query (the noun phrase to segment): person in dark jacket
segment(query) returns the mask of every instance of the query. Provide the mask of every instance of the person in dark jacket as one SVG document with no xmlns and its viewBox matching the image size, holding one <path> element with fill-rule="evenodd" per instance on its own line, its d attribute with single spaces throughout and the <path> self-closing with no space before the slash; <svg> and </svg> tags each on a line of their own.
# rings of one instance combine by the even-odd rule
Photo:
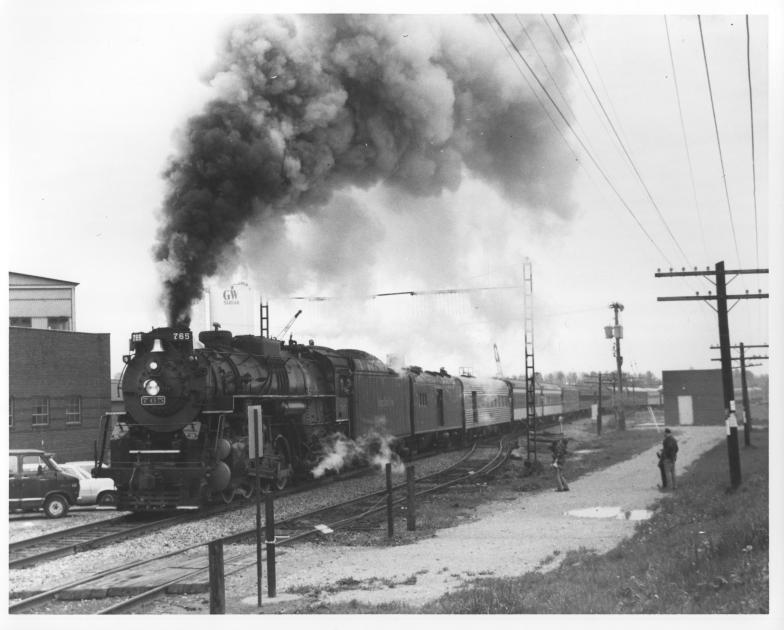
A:
<svg viewBox="0 0 784 630">
<path fill-rule="evenodd" d="M 558 486 L 557 491 L 569 491 L 569 487 L 563 475 L 563 469 L 567 452 L 567 444 L 568 438 L 564 438 L 552 441 L 550 448 L 553 458 L 553 467 L 556 472 L 556 481 Z"/>
<path fill-rule="evenodd" d="M 664 464 L 662 457 L 662 452 L 660 449 L 657 453 L 657 459 L 658 461 L 657 466 L 660 472 L 661 482 L 659 486 L 660 489 L 665 489 L 667 486 L 667 481 L 665 473 Z"/>
<path fill-rule="evenodd" d="M 678 448 L 678 443 L 668 427 L 665 431 L 665 436 L 662 445 L 662 451 L 661 458 L 665 479 L 665 488 L 674 490 L 676 487 L 674 469 L 675 462 L 677 458 Z"/>
</svg>

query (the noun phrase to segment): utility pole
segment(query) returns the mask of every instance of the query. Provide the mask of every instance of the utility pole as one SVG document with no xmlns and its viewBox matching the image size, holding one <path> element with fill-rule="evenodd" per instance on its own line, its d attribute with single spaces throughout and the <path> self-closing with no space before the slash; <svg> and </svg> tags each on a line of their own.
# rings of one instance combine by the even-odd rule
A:
<svg viewBox="0 0 784 630">
<path fill-rule="evenodd" d="M 747 345 L 741 344 L 731 346 L 731 348 L 738 348 L 740 353 L 740 357 L 731 357 L 732 361 L 740 360 L 742 394 L 743 398 L 744 422 L 744 446 L 751 446 L 751 441 L 750 437 L 752 421 L 746 375 L 746 367 L 758 366 L 762 364 L 747 364 L 746 361 L 751 360 L 768 359 L 768 356 L 745 356 L 745 348 L 767 348 L 768 344 L 751 344 Z M 711 346 L 711 349 L 719 349 L 719 346 Z M 722 359 L 713 359 L 715 361 Z"/>
<path fill-rule="evenodd" d="M 602 418 L 601 414 L 602 404 L 602 396 L 603 376 L 602 372 L 598 372 L 598 382 L 593 380 L 594 377 L 588 377 L 582 382 L 592 385 L 597 385 L 598 387 L 597 421 L 597 435 L 601 435 L 602 429 Z M 608 382 L 603 383 L 606 385 L 614 385 L 616 376 L 614 373 Z"/>
<path fill-rule="evenodd" d="M 612 302 L 609 306 L 614 312 L 614 319 L 613 336 L 615 340 L 615 353 L 617 373 L 618 390 L 618 395 L 615 402 L 616 406 L 616 411 L 617 425 L 619 430 L 625 430 L 625 415 L 623 403 L 623 379 L 622 370 L 623 358 L 621 354 L 620 340 L 624 334 L 619 322 L 619 312 L 624 310 L 624 305 L 618 302 Z"/>
<path fill-rule="evenodd" d="M 726 274 L 737 274 L 768 273 L 768 269 L 725 270 L 724 261 L 716 262 L 713 273 L 708 266 L 705 271 L 692 271 L 666 272 L 657 271 L 654 277 L 710 276 L 715 278 L 716 293 L 715 297 L 709 292 L 707 296 L 700 296 L 698 291 L 695 296 L 657 297 L 657 301 L 671 301 L 700 300 L 708 302 L 715 300 L 717 304 L 715 308 L 711 305 L 718 314 L 718 322 L 725 418 L 731 486 L 736 489 L 741 483 L 741 475 L 735 406 L 730 349 L 730 342 L 727 299 L 760 299 L 770 297 L 760 291 L 756 294 L 744 294 L 728 295 L 726 289 Z"/>
<path fill-rule="evenodd" d="M 602 384 L 602 375 L 600 371 L 598 378 L 598 393 L 597 416 L 597 435 L 601 435 L 602 427 L 602 413 L 601 409 L 602 405 L 602 390 L 601 392 Z"/>
</svg>

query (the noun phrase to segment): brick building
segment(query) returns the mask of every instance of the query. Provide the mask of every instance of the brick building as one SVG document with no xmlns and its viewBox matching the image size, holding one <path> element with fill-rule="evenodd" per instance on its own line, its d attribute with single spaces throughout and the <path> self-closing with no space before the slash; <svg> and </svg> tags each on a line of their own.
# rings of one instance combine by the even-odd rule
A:
<svg viewBox="0 0 784 630">
<path fill-rule="evenodd" d="M 723 425 L 725 420 L 721 369 L 709 369 L 707 370 L 662 371 L 662 388 L 664 403 L 665 421 L 667 425 Z"/>
<path fill-rule="evenodd" d="M 110 410 L 110 335 L 74 332 L 76 283 L 16 273 L 10 273 L 9 278 L 9 448 L 40 448 L 55 453 L 57 461 L 92 460 L 102 414 Z"/>
<path fill-rule="evenodd" d="M 9 444 L 10 448 L 40 448 L 55 453 L 58 461 L 66 461 L 92 459 L 101 416 L 110 409 L 110 335 L 41 330 L 28 328 L 10 327 L 9 332 Z"/>
</svg>

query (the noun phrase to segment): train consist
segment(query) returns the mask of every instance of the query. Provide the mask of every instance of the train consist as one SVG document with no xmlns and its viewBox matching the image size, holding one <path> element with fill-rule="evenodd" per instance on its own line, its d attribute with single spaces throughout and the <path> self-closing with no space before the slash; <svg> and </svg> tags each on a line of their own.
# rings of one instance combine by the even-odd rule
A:
<svg viewBox="0 0 784 630">
<path fill-rule="evenodd" d="M 280 490 L 295 476 L 312 470 L 338 435 L 350 440 L 391 438 L 403 453 L 500 429 L 512 422 L 525 421 L 525 382 L 508 379 L 483 379 L 426 371 L 413 366 L 395 372 L 374 356 L 359 350 L 339 350 L 248 335 L 236 336 L 222 330 L 200 332 L 198 338 L 203 348 L 194 348 L 193 332 L 183 328 L 158 328 L 146 333 L 133 333 L 120 385 L 126 413 L 108 418 L 102 429 L 96 474 L 114 479 L 118 490 L 118 508 L 139 511 L 199 506 L 218 501 L 230 502 L 236 495 L 249 496 L 253 490 L 256 473 Z M 573 417 L 587 413 L 593 400 L 576 389 L 542 385 L 537 388 L 536 405 L 538 418 Z M 256 471 L 254 458 L 249 457 L 249 438 L 254 441 L 259 426 L 263 455 Z"/>
</svg>

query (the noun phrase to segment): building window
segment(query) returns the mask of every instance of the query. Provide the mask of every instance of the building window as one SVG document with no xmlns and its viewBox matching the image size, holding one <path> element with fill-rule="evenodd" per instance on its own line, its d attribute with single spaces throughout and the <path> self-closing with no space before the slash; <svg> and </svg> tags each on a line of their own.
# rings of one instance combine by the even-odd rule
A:
<svg viewBox="0 0 784 630">
<path fill-rule="evenodd" d="M 33 405 L 32 422 L 33 426 L 41 426 L 49 424 L 49 399 L 45 397 L 38 397 L 33 399 Z"/>
<path fill-rule="evenodd" d="M 9 317 L 9 326 L 32 328 L 32 317 Z"/>
<path fill-rule="evenodd" d="M 66 399 L 65 416 L 65 424 L 81 424 L 82 420 L 81 415 L 81 396 L 73 396 Z"/>
<path fill-rule="evenodd" d="M 70 321 L 70 317 L 48 317 L 47 320 L 47 328 L 51 330 L 71 331 Z"/>
<path fill-rule="evenodd" d="M 9 397 L 9 427 L 13 427 L 14 425 L 14 418 L 15 402 L 13 396 Z"/>
</svg>

